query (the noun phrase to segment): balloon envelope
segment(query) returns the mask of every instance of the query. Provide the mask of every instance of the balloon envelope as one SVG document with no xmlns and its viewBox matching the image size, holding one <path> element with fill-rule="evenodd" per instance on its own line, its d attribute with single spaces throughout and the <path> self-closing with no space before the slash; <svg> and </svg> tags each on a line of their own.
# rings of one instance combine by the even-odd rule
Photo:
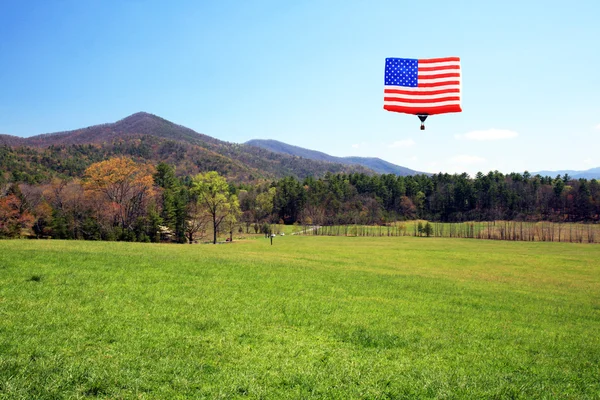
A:
<svg viewBox="0 0 600 400">
<path fill-rule="evenodd" d="M 447 57 L 443 58 L 423 59 L 395 58 L 387 58 L 385 67 L 384 98 L 384 110 L 417 115 L 431 115 L 454 112 L 461 112 L 461 70 L 459 57 Z"/>
</svg>

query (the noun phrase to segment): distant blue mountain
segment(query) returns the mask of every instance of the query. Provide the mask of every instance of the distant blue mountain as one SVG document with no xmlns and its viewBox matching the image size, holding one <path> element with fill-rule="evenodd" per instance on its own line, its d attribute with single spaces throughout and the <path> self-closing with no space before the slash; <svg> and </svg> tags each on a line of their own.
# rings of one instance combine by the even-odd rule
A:
<svg viewBox="0 0 600 400">
<path fill-rule="evenodd" d="M 351 165 L 360 165 L 370 169 L 380 174 L 393 174 L 401 176 L 417 175 L 422 174 L 430 175 L 432 174 L 417 171 L 404 167 L 393 164 L 379 158 L 363 157 L 340 157 L 332 156 L 322 152 L 311 150 L 296 146 L 291 145 L 274 140 L 269 140 L 253 139 L 244 144 L 259 147 L 274 152 L 300 157 L 312 160 L 321 161 Z"/>
<path fill-rule="evenodd" d="M 531 175 L 535 175 L 540 174 L 538 175 L 545 176 L 556 177 L 557 175 L 564 176 L 564 174 L 568 174 L 572 178 L 577 179 L 581 178 L 588 179 L 600 179 L 600 167 L 595 167 L 597 168 L 593 168 L 586 170 L 581 171 L 573 170 L 568 170 L 546 171 L 532 172 Z"/>
</svg>

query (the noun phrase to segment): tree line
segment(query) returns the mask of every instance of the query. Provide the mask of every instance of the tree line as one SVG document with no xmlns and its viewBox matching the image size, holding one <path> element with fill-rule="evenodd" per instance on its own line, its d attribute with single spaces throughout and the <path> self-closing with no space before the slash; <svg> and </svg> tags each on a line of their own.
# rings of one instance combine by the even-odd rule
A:
<svg viewBox="0 0 600 400">
<path fill-rule="evenodd" d="M 505 174 L 496 171 L 486 174 L 478 173 L 473 179 L 466 174 L 442 174 L 409 176 L 350 174 L 327 175 L 321 179 L 307 178 L 301 182 L 292 178 L 285 178 L 273 184 L 277 189 L 274 205 L 278 218 L 287 223 L 302 222 L 323 225 L 365 224 L 383 224 L 400 220 L 422 219 L 441 222 L 486 221 L 501 220 L 571 222 L 597 222 L 600 211 L 600 185 L 597 180 L 573 179 L 567 175 L 552 177 L 532 176 L 528 172 Z"/>
<path fill-rule="evenodd" d="M 518 221 L 597 222 L 600 211 L 600 186 L 597 180 L 573 179 L 567 175 L 553 177 L 531 176 L 528 172 L 505 174 L 498 172 L 478 173 L 473 179 L 466 174 L 444 174 L 407 176 L 327 173 L 323 178 L 309 177 L 302 180 L 292 177 L 252 184 L 228 182 L 216 171 L 178 177 L 174 166 L 162 162 L 156 165 L 136 162 L 126 157 L 116 157 L 103 161 L 95 162 L 85 169 L 82 178 L 55 179 L 39 184 L 0 182 L 0 236 L 100 240 L 195 242 L 206 238 L 216 243 L 219 234 L 228 236 L 229 241 L 238 230 L 257 233 L 267 231 L 271 223 L 315 225 L 385 225 L 397 221 L 420 219 L 442 222 L 487 221 L 501 220 Z"/>
</svg>

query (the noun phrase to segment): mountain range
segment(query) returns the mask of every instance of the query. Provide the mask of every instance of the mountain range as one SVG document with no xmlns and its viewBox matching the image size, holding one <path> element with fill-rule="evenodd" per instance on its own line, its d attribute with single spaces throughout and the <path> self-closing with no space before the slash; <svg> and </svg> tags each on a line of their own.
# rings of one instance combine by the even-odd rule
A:
<svg viewBox="0 0 600 400">
<path fill-rule="evenodd" d="M 244 143 L 247 145 L 256 146 L 278 153 L 291 155 L 313 160 L 344 164 L 349 165 L 360 165 L 370 169 L 380 174 L 392 174 L 404 176 L 420 174 L 427 174 L 404 167 L 393 164 L 379 158 L 361 157 L 338 157 L 329 155 L 325 153 L 287 144 L 276 140 L 270 140 L 254 139 Z"/>
<path fill-rule="evenodd" d="M 175 166 L 180 175 L 190 175 L 210 170 L 215 170 L 233 180 L 240 182 L 246 182 L 264 179 L 278 179 L 288 175 L 301 179 L 308 176 L 320 177 L 328 173 L 353 173 L 411 175 L 424 173 L 390 163 L 379 158 L 357 157 L 338 157 L 272 140 L 255 139 L 242 144 L 226 142 L 198 132 L 149 113 L 139 112 L 113 123 L 109 123 L 68 131 L 37 135 L 26 138 L 0 134 L 0 182 L 6 174 L 13 173 L 13 179 L 32 183 L 47 180 L 54 176 L 80 176 L 91 163 L 122 155 L 154 164 L 162 161 Z M 554 176 L 567 174 L 573 178 L 600 179 L 600 168 L 593 168 L 585 171 L 570 170 L 533 172 L 532 175 Z"/>
<path fill-rule="evenodd" d="M 48 179 L 55 175 L 80 176 L 90 163 L 121 155 L 156 164 L 162 161 L 176 166 L 178 173 L 186 176 L 210 170 L 215 170 L 233 180 L 241 182 L 294 176 L 300 179 L 309 176 L 319 177 L 329 173 L 376 173 L 370 166 L 338 160 L 334 157 L 330 159 L 314 159 L 270 150 L 263 147 L 222 141 L 148 113 L 139 112 L 116 122 L 92 126 L 75 130 L 38 135 L 25 138 L 8 135 L 0 135 L 0 174 L 12 173 L 20 175 L 20 180 L 35 182 Z"/>
<path fill-rule="evenodd" d="M 549 171 L 545 171 L 533 172 L 532 175 L 538 174 L 542 176 L 546 176 L 555 177 L 558 175 L 563 176 L 566 174 L 572 178 L 577 179 L 583 178 L 586 179 L 600 179 L 600 167 L 595 167 L 597 168 L 593 168 L 586 170 L 581 171 L 573 170 L 565 170 Z"/>
</svg>

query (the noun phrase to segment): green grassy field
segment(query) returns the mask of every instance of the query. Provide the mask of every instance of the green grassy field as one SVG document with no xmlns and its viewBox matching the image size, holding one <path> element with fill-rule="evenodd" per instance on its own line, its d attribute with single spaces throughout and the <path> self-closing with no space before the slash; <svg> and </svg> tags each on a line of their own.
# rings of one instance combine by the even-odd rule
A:
<svg viewBox="0 0 600 400">
<path fill-rule="evenodd" d="M 44 399 L 97 397 L 106 398 L 325 398 L 329 399 L 458 398 L 600 398 L 600 246 L 583 244 L 515 242 L 405 237 L 366 238 L 277 236 L 272 247 L 265 238 L 224 245 L 178 245 L 61 241 L 0 241 L 0 398 Z"/>
</svg>

